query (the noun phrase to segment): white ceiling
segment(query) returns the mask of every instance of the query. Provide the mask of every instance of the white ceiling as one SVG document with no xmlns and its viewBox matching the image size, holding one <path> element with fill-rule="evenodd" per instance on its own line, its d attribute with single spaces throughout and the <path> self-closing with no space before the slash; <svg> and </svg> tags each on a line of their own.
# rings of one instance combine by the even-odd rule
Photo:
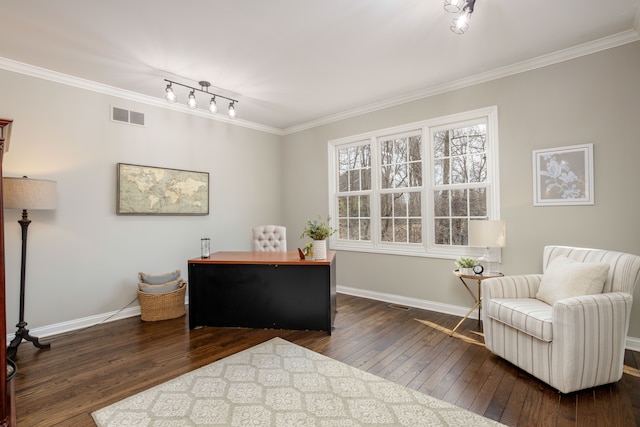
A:
<svg viewBox="0 0 640 427">
<path fill-rule="evenodd" d="M 639 39 L 640 0 L 478 0 L 466 35 L 456 35 L 448 29 L 454 15 L 444 12 L 442 0 L 110 0 L 104 1 L 68 0 L 3 1 L 0 38 L 0 68 L 17 69 L 15 61 L 158 99 L 164 98 L 165 77 L 197 88 L 200 80 L 209 80 L 217 93 L 240 100 L 237 107 L 239 119 L 286 132 L 361 111 L 383 107 L 467 83 L 540 66 Z M 203 95 L 198 101 L 206 108 L 209 98 Z M 188 93 L 175 90 L 183 103 Z"/>
</svg>

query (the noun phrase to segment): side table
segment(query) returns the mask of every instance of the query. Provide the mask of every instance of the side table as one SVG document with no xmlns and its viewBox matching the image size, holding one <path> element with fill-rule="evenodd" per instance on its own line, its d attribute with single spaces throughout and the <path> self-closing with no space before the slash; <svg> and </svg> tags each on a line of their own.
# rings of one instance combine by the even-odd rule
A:
<svg viewBox="0 0 640 427">
<path fill-rule="evenodd" d="M 485 273 L 479 275 L 475 274 L 471 275 L 463 274 L 456 268 L 452 273 L 457 277 L 458 277 L 473 299 L 475 303 L 467 313 L 453 329 L 450 334 L 451 337 L 458 328 L 469 316 L 477 307 L 478 310 L 478 329 L 481 325 L 481 284 L 482 280 L 491 278 L 504 276 L 504 274 L 499 272 Z M 470 280 L 476 280 L 478 289 L 477 292 L 477 297 L 471 290 L 465 281 L 465 279 Z"/>
</svg>

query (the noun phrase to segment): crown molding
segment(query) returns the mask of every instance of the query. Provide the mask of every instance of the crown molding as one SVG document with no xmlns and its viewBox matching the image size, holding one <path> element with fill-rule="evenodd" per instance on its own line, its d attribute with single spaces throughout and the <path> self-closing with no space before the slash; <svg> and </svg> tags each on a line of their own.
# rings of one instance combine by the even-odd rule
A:
<svg viewBox="0 0 640 427">
<path fill-rule="evenodd" d="M 396 106 L 448 92 L 544 67 L 573 59 L 640 40 L 640 33 L 635 30 L 629 30 L 624 32 L 538 57 L 495 69 L 469 77 L 448 82 L 405 94 L 325 117 L 290 127 L 283 130 L 285 135 L 294 133 L 334 122 Z M 640 25 L 640 11 L 636 19 L 636 30 Z"/>
<path fill-rule="evenodd" d="M 170 104 L 162 99 L 118 88 L 73 76 L 61 73 L 24 63 L 1 57 L 0 58 L 0 68 L 9 71 L 78 88 L 149 105 L 189 114 L 208 119 L 218 121 L 251 129 L 279 135 L 283 135 L 282 130 L 277 128 L 237 118 L 232 118 L 222 115 L 213 115 L 203 110 L 193 110 L 182 104 Z"/>
<path fill-rule="evenodd" d="M 400 105 L 452 91 L 552 65 L 640 40 L 640 10 L 635 19 L 634 29 L 538 57 L 495 69 L 469 77 L 440 84 L 324 117 L 282 129 L 236 118 L 232 119 L 223 115 L 212 115 L 202 110 L 191 110 L 186 105 L 165 103 L 162 99 L 118 88 L 0 57 L 0 69 L 14 72 L 107 95 L 197 116 L 281 136 L 306 130 L 338 121 Z"/>
</svg>

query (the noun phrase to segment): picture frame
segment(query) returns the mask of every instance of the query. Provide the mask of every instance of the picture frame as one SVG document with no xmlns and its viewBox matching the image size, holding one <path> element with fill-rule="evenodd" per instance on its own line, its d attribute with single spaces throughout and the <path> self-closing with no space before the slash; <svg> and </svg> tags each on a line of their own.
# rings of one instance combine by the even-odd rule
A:
<svg viewBox="0 0 640 427">
<path fill-rule="evenodd" d="M 121 163 L 117 163 L 117 190 L 116 215 L 209 215 L 209 173 L 176 169 Z"/>
<path fill-rule="evenodd" d="M 533 170 L 533 178 L 534 206 L 588 205 L 594 205 L 593 143 L 576 145 L 553 148 L 533 150 L 532 154 Z"/>
</svg>

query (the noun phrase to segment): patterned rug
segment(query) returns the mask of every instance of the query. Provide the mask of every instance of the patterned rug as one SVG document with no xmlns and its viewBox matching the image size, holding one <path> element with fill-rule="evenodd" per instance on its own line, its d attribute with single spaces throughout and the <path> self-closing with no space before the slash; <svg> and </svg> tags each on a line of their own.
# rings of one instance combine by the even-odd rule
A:
<svg viewBox="0 0 640 427">
<path fill-rule="evenodd" d="M 92 413 L 93 419 L 99 427 L 143 426 L 164 427 L 191 426 L 318 426 L 324 427 L 351 426 L 499 426 L 500 424 L 455 406 L 357 369 L 279 338 L 275 338 L 268 341 L 188 373 Z"/>
</svg>

